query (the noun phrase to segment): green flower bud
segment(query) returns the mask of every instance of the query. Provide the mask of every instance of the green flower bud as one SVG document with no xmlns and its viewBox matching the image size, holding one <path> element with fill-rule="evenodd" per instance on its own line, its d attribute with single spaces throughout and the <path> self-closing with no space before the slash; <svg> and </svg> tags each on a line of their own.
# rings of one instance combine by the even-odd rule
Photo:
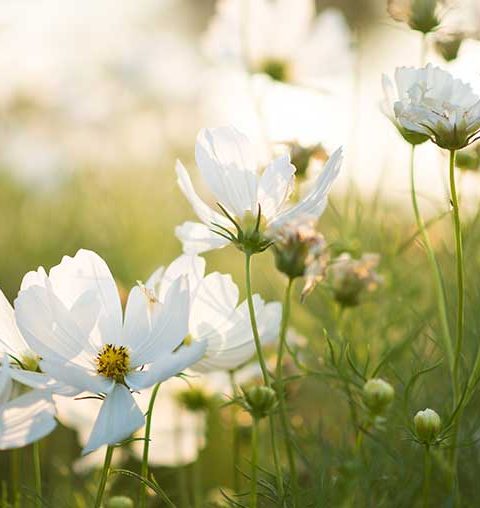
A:
<svg viewBox="0 0 480 508">
<path fill-rule="evenodd" d="M 260 71 L 269 76 L 273 80 L 285 83 L 289 81 L 290 77 L 290 72 L 288 62 L 278 59 L 271 58 L 264 61 L 260 66 Z"/>
<path fill-rule="evenodd" d="M 377 415 L 383 414 L 394 399 L 395 392 L 393 387 L 387 382 L 379 378 L 369 379 L 364 385 L 363 390 L 363 399 L 365 404 L 371 412 L 372 414 Z"/>
<path fill-rule="evenodd" d="M 196 387 L 192 387 L 185 390 L 180 391 L 177 395 L 177 399 L 180 404 L 190 411 L 195 412 L 200 411 L 204 411 L 208 410 L 211 401 L 211 397 L 203 390 Z"/>
<path fill-rule="evenodd" d="M 129 497 L 123 496 L 113 496 L 107 501 L 106 508 L 134 508 L 134 502 Z"/>
<path fill-rule="evenodd" d="M 440 23 L 440 19 L 438 15 L 438 10 L 441 0 L 388 0 L 387 9 L 389 13 L 394 20 L 407 23 L 413 29 L 421 32 L 425 34 L 430 32 L 437 28 Z"/>
<path fill-rule="evenodd" d="M 454 34 L 447 37 L 439 38 L 435 41 L 435 48 L 438 54 L 440 54 L 445 61 L 449 62 L 455 60 L 457 57 L 462 43 L 464 38 L 462 34 Z"/>
<path fill-rule="evenodd" d="M 277 407 L 277 399 L 275 391 L 271 388 L 264 386 L 255 386 L 247 390 L 242 389 L 244 395 L 244 399 L 242 403 L 244 409 L 248 411 L 254 419 L 262 419 Z"/>
<path fill-rule="evenodd" d="M 441 430 L 441 420 L 439 415 L 432 409 L 427 408 L 422 411 L 418 411 L 414 418 L 414 424 L 416 436 L 420 442 L 427 445 L 434 444 Z"/>
</svg>

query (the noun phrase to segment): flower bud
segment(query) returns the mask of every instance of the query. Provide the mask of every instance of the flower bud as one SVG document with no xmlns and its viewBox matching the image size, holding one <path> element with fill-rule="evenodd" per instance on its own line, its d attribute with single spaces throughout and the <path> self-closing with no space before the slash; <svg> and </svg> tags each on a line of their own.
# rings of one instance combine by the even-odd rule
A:
<svg viewBox="0 0 480 508">
<path fill-rule="evenodd" d="M 132 500 L 128 497 L 124 496 L 113 496 L 107 501 L 106 508 L 134 508 L 134 504 Z"/>
<path fill-rule="evenodd" d="M 445 61 L 449 62 L 455 60 L 457 57 L 462 43 L 464 38 L 463 34 L 450 34 L 446 36 L 436 38 L 434 46 L 437 52 Z"/>
<path fill-rule="evenodd" d="M 180 404 L 188 410 L 193 412 L 206 411 L 210 407 L 211 398 L 205 391 L 200 388 L 196 387 L 191 387 L 177 393 L 177 399 Z"/>
<path fill-rule="evenodd" d="M 382 415 L 394 399 L 395 392 L 393 387 L 387 382 L 379 378 L 373 378 L 366 382 L 363 387 L 363 399 L 365 404 L 374 415 Z"/>
<path fill-rule="evenodd" d="M 459 151 L 456 154 L 456 167 L 461 170 L 468 171 L 478 171 L 480 168 L 480 147 L 478 144 Z"/>
<path fill-rule="evenodd" d="M 325 240 L 323 236 L 315 230 L 314 221 L 307 217 L 303 217 L 285 224 L 274 233 L 274 242 L 273 250 L 277 269 L 291 279 L 302 277 L 306 277 L 306 284 L 302 296 L 310 292 L 319 280 L 323 278 L 325 274 L 329 257 Z"/>
<path fill-rule="evenodd" d="M 377 289 L 382 284 L 383 279 L 375 270 L 381 260 L 379 254 L 368 253 L 364 254 L 360 259 L 353 259 L 349 253 L 343 253 L 332 262 L 329 268 L 330 283 L 333 291 L 335 300 L 344 307 L 355 306 L 359 304 L 362 294 L 366 292 L 371 292 Z"/>
<path fill-rule="evenodd" d="M 440 23 L 438 12 L 442 0 L 388 0 L 387 9 L 389 14 L 394 20 L 407 23 L 413 29 L 421 32 L 425 34 L 430 32 L 437 28 Z"/>
<path fill-rule="evenodd" d="M 422 411 L 418 411 L 414 418 L 414 424 L 416 436 L 420 442 L 429 445 L 435 443 L 441 429 L 441 420 L 438 414 L 432 409 L 427 408 Z"/>
<path fill-rule="evenodd" d="M 248 411 L 254 419 L 262 419 L 277 407 L 277 399 L 275 391 L 273 389 L 266 386 L 259 386 L 257 385 L 247 390 L 243 390 L 244 395 L 244 399 L 242 403 L 244 409 Z"/>
</svg>

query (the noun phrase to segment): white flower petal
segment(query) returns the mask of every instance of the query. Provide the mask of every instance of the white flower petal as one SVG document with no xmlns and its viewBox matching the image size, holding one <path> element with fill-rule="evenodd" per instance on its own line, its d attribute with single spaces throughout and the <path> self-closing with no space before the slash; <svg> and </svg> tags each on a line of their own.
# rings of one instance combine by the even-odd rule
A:
<svg viewBox="0 0 480 508">
<path fill-rule="evenodd" d="M 204 129 L 198 134 L 195 151 L 196 161 L 203 178 L 218 201 L 230 211 L 240 217 L 248 210 L 256 213 L 257 203 L 257 162 L 253 156 L 254 150 L 249 140 L 233 127 L 220 127 L 212 129 Z"/>
<path fill-rule="evenodd" d="M 43 267 L 39 267 L 36 271 L 31 271 L 26 273 L 23 278 L 21 284 L 20 290 L 25 290 L 32 286 L 36 286 L 45 287 L 48 277 L 46 272 Z"/>
<path fill-rule="evenodd" d="M 146 336 L 141 336 L 131 337 L 131 343 L 129 345 L 131 349 L 131 366 L 135 368 L 145 364 L 151 363 L 161 359 L 164 354 L 169 353 L 179 346 L 188 333 L 188 323 L 190 304 L 190 297 L 189 293 L 188 280 L 182 276 L 172 284 L 165 297 L 165 302 L 159 305 L 152 317 L 151 333 Z"/>
<path fill-rule="evenodd" d="M 75 396 L 81 391 L 56 380 L 46 373 L 35 372 L 23 370 L 16 368 L 10 368 L 10 374 L 11 378 L 20 383 L 34 389 L 43 390 L 47 390 L 52 393 L 56 393 L 68 396 Z"/>
<path fill-rule="evenodd" d="M 104 400 L 96 420 L 89 439 L 82 452 L 82 456 L 106 444 L 111 445 L 118 443 L 127 438 L 134 432 L 144 424 L 144 415 L 140 410 L 129 390 L 124 386 L 117 383 L 110 394 Z"/>
<path fill-rule="evenodd" d="M 230 224 L 226 217 L 213 210 L 201 200 L 195 191 L 189 175 L 186 169 L 178 159 L 176 165 L 177 181 L 179 186 L 185 196 L 192 206 L 192 207 L 199 218 L 203 223 L 210 227 L 213 222 L 228 227 Z"/>
<path fill-rule="evenodd" d="M 133 390 L 140 390 L 151 386 L 157 383 L 162 382 L 178 374 L 198 361 L 204 354 L 207 346 L 206 342 L 193 341 L 189 346 L 182 346 L 174 352 L 166 352 L 156 362 L 151 364 L 148 368 L 142 371 L 131 372 L 126 379 L 128 386 Z"/>
<path fill-rule="evenodd" d="M 229 241 L 218 234 L 212 232 L 210 228 L 203 224 L 191 222 L 184 222 L 181 226 L 177 226 L 175 230 L 176 237 L 182 242 L 183 250 L 186 254 L 199 254 L 217 248 L 221 248 L 229 244 Z"/>
<path fill-rule="evenodd" d="M 258 190 L 258 201 L 261 206 L 262 215 L 268 220 L 276 215 L 290 195 L 293 188 L 294 181 L 295 167 L 291 164 L 289 155 L 285 155 L 275 159 L 268 165 L 260 179 Z"/>
<path fill-rule="evenodd" d="M 15 321 L 14 311 L 12 307 L 2 291 L 0 289 L 0 352 L 6 352 L 16 357 L 28 348 L 24 340 L 19 331 Z"/>
<path fill-rule="evenodd" d="M 34 442 L 49 434 L 56 426 L 54 405 L 48 392 L 30 391 L 28 393 L 0 406 L 0 449 L 3 450 L 22 447 Z"/>
<path fill-rule="evenodd" d="M 9 365 L 9 361 L 8 356 L 4 354 L 1 359 L 0 374 L 0 404 L 4 404 L 8 401 L 11 395 L 12 387 L 12 379 L 10 373 L 11 369 Z"/>
<path fill-rule="evenodd" d="M 334 181 L 339 173 L 343 158 L 341 148 L 338 148 L 332 155 L 326 164 L 324 169 L 317 179 L 311 192 L 297 204 L 291 208 L 280 214 L 274 219 L 270 225 L 273 229 L 299 216 L 305 216 L 317 219 L 323 212 L 327 203 L 328 193 Z"/>
</svg>

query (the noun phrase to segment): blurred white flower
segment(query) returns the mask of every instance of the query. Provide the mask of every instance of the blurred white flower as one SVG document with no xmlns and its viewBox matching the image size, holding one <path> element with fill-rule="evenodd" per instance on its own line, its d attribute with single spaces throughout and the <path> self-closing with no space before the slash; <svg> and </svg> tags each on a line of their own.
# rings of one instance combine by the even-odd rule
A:
<svg viewBox="0 0 480 508">
<path fill-rule="evenodd" d="M 242 66 L 252 73 L 264 73 L 274 80 L 310 86 L 321 86 L 332 77 L 346 71 L 351 66 L 350 33 L 346 22 L 340 10 L 329 8 L 316 16 L 314 0 L 220 0 L 217 4 L 217 9 L 205 36 L 205 48 L 208 55 L 217 60 Z"/>
<path fill-rule="evenodd" d="M 10 366 L 8 356 L 4 355 L 0 362 L 0 450 L 4 450 L 22 447 L 32 443 L 44 437 L 56 428 L 55 410 L 50 390 L 31 390 L 26 393 L 12 399 L 13 387 L 12 378 L 15 378 L 14 369 Z"/>
<path fill-rule="evenodd" d="M 157 303 L 153 309 L 140 287 L 134 287 L 129 295 L 123 319 L 119 294 L 114 280 L 105 262 L 97 254 L 81 249 L 74 257 L 65 256 L 60 264 L 52 268 L 48 276 L 42 267 L 24 277 L 21 290 L 15 302 L 15 311 L 17 323 L 27 343 L 41 356 L 40 367 L 54 378 L 71 386 L 77 393 L 88 392 L 99 396 L 103 401 L 92 431 L 83 453 L 88 453 L 105 444 L 114 444 L 126 438 L 143 424 L 144 416 L 129 390 L 139 391 L 169 378 L 200 359 L 206 346 L 194 341 L 184 344 L 188 331 L 189 301 L 188 282 L 183 278 L 176 279 L 166 294 L 163 303 Z"/>
<path fill-rule="evenodd" d="M 425 68 L 397 68 L 396 77 L 399 98 L 394 105 L 395 115 L 400 125 L 405 129 L 429 136 L 432 141 L 442 148 L 452 150 L 461 149 L 474 141 L 480 130 L 480 98 L 474 94 L 470 85 L 454 78 L 447 72 L 428 64 Z"/>
<path fill-rule="evenodd" d="M 172 378 L 160 386 L 156 400 L 151 423 L 151 428 L 149 454 L 149 463 L 155 466 L 163 466 L 176 467 L 191 463 L 197 460 L 199 451 L 206 445 L 206 425 L 207 413 L 203 411 L 191 411 L 178 401 L 178 394 L 190 388 L 184 380 L 177 378 Z M 150 400 L 151 390 L 141 393 L 138 398 L 139 404 L 146 411 Z M 143 453 L 143 441 L 136 441 L 131 444 L 134 453 L 140 461 Z M 189 382 L 196 386 L 196 381 L 193 377 Z M 140 431 L 138 437 L 144 437 Z"/>
<path fill-rule="evenodd" d="M 205 353 L 201 360 L 189 367 L 193 370 L 204 372 L 216 370 L 233 370 L 246 362 L 255 354 L 255 346 L 252 333 L 248 309 L 246 300 L 239 304 L 239 290 L 230 275 L 215 272 L 205 275 L 205 260 L 197 256 L 182 255 L 169 265 L 166 269 L 160 268 L 150 277 L 143 287 L 146 295 L 153 302 L 162 302 L 174 281 L 183 275 L 189 279 L 190 297 L 189 335 L 187 340 L 205 344 Z M 281 316 L 281 304 L 277 302 L 265 303 L 259 295 L 253 295 L 254 303 L 258 324 L 259 332 L 262 342 L 267 342 L 276 338 L 278 334 Z"/>
<path fill-rule="evenodd" d="M 254 150 L 248 138 L 232 127 L 221 127 L 212 129 L 204 129 L 198 134 L 195 152 L 197 165 L 205 182 L 216 199 L 224 215 L 213 210 L 197 195 L 187 171 L 179 160 L 176 167 L 179 186 L 191 204 L 202 223 L 187 222 L 177 228 L 176 233 L 186 253 L 199 253 L 215 248 L 221 248 L 231 242 L 244 251 L 258 252 L 268 247 L 270 243 L 265 236 L 269 229 L 276 228 L 298 216 L 307 216 L 316 219 L 322 214 L 327 204 L 327 196 L 331 186 L 339 172 L 342 160 L 342 150 L 338 149 L 328 161 L 309 194 L 291 208 L 285 208 L 293 188 L 295 170 L 288 155 L 275 158 L 261 174 Z"/>
</svg>

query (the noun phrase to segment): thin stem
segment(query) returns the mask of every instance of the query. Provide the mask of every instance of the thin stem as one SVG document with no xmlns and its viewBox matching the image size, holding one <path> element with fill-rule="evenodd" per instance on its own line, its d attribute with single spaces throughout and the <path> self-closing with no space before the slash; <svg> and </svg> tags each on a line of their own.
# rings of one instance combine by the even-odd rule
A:
<svg viewBox="0 0 480 508">
<path fill-rule="evenodd" d="M 251 254 L 246 253 L 246 261 L 245 265 L 246 269 L 246 283 L 247 299 L 252 330 L 259 362 L 262 372 L 264 383 L 267 387 L 271 387 L 269 375 L 264 358 L 259 334 L 256 319 L 251 286 Z M 277 486 L 280 496 L 284 499 L 284 492 L 283 479 L 275 436 L 275 422 L 274 418 L 270 413 L 269 418 L 270 435 L 272 450 L 276 474 Z"/>
<path fill-rule="evenodd" d="M 239 431 L 237 423 L 237 418 L 238 408 L 237 404 L 231 404 L 231 415 L 232 435 L 233 457 L 233 484 L 235 492 L 238 492 L 240 487 L 240 477 L 238 469 L 240 457 L 240 448 Z M 232 396 L 236 395 L 235 373 L 232 369 L 229 373 L 230 385 L 231 383 Z"/>
<path fill-rule="evenodd" d="M 35 504 L 38 508 L 42 506 L 42 486 L 41 471 L 40 448 L 40 444 L 38 441 L 33 443 L 33 460 L 35 483 L 36 495 L 36 499 Z"/>
<path fill-rule="evenodd" d="M 148 462 L 150 439 L 151 427 L 151 423 L 155 401 L 161 383 L 157 383 L 153 388 L 149 403 L 148 409 L 146 417 L 146 421 L 144 439 L 144 444 L 142 461 L 141 470 L 141 476 L 146 479 L 148 479 Z M 146 492 L 147 488 L 145 483 L 141 482 L 140 489 L 140 507 L 145 508 L 146 504 Z"/>
<path fill-rule="evenodd" d="M 252 432 L 251 441 L 251 466 L 252 470 L 251 479 L 251 489 L 250 504 L 250 508 L 257 508 L 257 478 L 258 456 L 258 418 L 253 418 Z"/>
<path fill-rule="evenodd" d="M 450 165 L 449 169 L 451 200 L 453 211 L 456 251 L 457 292 L 458 290 L 457 303 L 457 323 L 454 362 L 453 374 L 456 396 L 454 402 L 456 406 L 461 388 L 459 376 L 459 369 L 463 346 L 464 316 L 464 272 L 463 247 L 461 225 L 459 205 L 455 181 L 455 164 L 456 150 L 450 150 Z M 454 424 L 452 434 L 452 455 L 451 459 L 452 483 L 451 487 L 454 488 L 457 469 L 458 449 L 457 445 L 462 409 L 457 414 Z"/>
<path fill-rule="evenodd" d="M 299 506 L 298 491 L 298 482 L 295 459 L 293 452 L 289 429 L 288 419 L 287 415 L 283 377 L 283 357 L 286 346 L 286 339 L 290 314 L 291 298 L 291 293 L 293 285 L 293 279 L 289 279 L 285 292 L 282 319 L 278 349 L 276 371 L 276 378 L 277 394 L 279 402 L 279 410 L 280 420 L 285 441 L 285 446 L 288 460 L 294 500 L 294 507 Z"/>
<path fill-rule="evenodd" d="M 431 466 L 431 458 L 430 453 L 429 446 L 425 446 L 424 463 L 424 474 L 423 497 L 423 508 L 428 508 L 429 506 L 430 490 Z"/>
<path fill-rule="evenodd" d="M 246 285 L 247 297 L 250 319 L 253 334 L 254 338 L 257 355 L 262 372 L 264 383 L 267 387 L 271 386 L 269 375 L 263 353 L 262 348 L 261 341 L 259 336 L 254 307 L 251 286 L 251 255 L 246 253 Z"/>
<path fill-rule="evenodd" d="M 443 346 L 446 353 L 451 375 L 453 376 L 453 370 L 454 360 L 451 333 L 448 321 L 446 299 L 440 269 L 424 222 L 419 207 L 417 199 L 415 181 L 415 145 L 411 145 L 410 168 L 411 197 L 416 223 L 426 250 L 427 257 L 433 277 L 436 296 L 436 300 L 443 340 Z M 452 379 L 454 393 L 456 394 L 456 384 L 454 379 Z"/>
<path fill-rule="evenodd" d="M 194 461 L 192 465 L 193 492 L 194 496 L 194 508 L 201 508 L 202 504 L 203 490 L 201 472 L 200 464 L 199 463 L 200 459 L 201 441 L 201 432 L 198 426 L 199 424 L 197 419 L 196 437 L 197 443 L 196 443 L 198 451 L 197 460 Z"/>
<path fill-rule="evenodd" d="M 11 461 L 10 465 L 11 469 L 11 481 L 12 495 L 13 507 L 15 508 L 19 506 L 20 496 L 20 480 L 19 482 L 20 474 L 20 450 L 16 449 L 10 450 L 10 457 Z"/>
<path fill-rule="evenodd" d="M 463 344 L 464 314 L 464 272 L 463 247 L 461 225 L 459 206 L 455 181 L 455 158 L 456 154 L 455 150 L 450 150 L 450 181 L 451 201 L 453 209 L 456 250 L 457 292 L 458 290 L 457 311 L 457 324 L 454 363 L 454 377 L 458 394 L 459 380 L 459 368 Z"/>
<path fill-rule="evenodd" d="M 425 66 L 427 54 L 428 52 L 428 45 L 427 34 L 422 34 L 421 42 L 420 59 L 420 65 L 421 67 Z"/>
<path fill-rule="evenodd" d="M 98 488 L 97 495 L 95 503 L 94 508 L 101 508 L 104 494 L 107 481 L 114 448 L 113 446 L 108 446 L 106 452 L 100 483 Z"/>
</svg>

